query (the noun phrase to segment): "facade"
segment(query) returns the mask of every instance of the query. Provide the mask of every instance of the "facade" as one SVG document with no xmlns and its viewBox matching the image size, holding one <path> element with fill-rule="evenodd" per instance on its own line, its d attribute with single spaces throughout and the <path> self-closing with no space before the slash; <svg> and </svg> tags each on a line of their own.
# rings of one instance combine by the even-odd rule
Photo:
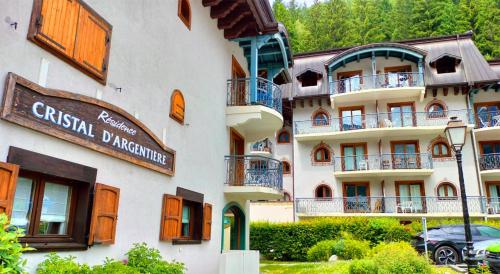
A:
<svg viewBox="0 0 500 274">
<path fill-rule="evenodd" d="M 274 18 L 268 2 L 257 0 L 233 1 L 228 0 L 126 1 L 7 0 L 0 3 L 0 18 L 6 18 L 0 25 L 0 80 L 5 87 L 0 92 L 2 99 L 0 130 L 0 212 L 11 216 L 11 223 L 25 229 L 27 234 L 22 240 L 38 250 L 26 254 L 28 271 L 34 271 L 48 251 L 56 251 L 62 255 L 74 255 L 79 263 L 99 264 L 107 257 L 119 259 L 138 241 L 159 249 L 164 258 L 185 263 L 189 273 L 258 273 L 258 253 L 249 251 L 249 201 L 282 198 L 283 181 L 281 161 L 252 151 L 252 143 L 275 133 L 283 124 L 281 92 L 278 84 L 290 82 L 291 53 L 286 31 Z"/>
<path fill-rule="evenodd" d="M 469 210 L 475 217 L 499 217 L 499 164 L 496 147 L 500 147 L 497 118 L 499 113 L 499 61 L 487 62 L 471 40 L 471 34 L 459 35 L 406 41 L 394 43 L 380 43 L 295 55 L 292 77 L 292 83 L 282 85 L 285 110 L 285 127 L 276 133 L 277 158 L 291 158 L 293 183 L 284 185 L 284 192 L 293 194 L 295 219 L 319 216 L 395 216 L 403 218 L 461 216 L 461 201 L 457 197 L 460 193 L 456 160 L 443 132 L 450 117 L 457 117 L 467 124 L 467 142 L 463 149 L 463 163 Z M 265 219 L 270 216 L 260 212 L 254 219 Z"/>
</svg>

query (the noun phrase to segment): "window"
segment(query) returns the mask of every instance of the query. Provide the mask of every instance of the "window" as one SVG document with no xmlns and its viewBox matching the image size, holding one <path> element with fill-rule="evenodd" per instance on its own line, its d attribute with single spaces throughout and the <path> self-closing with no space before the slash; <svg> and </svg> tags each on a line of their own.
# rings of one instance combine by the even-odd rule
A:
<svg viewBox="0 0 500 274">
<path fill-rule="evenodd" d="M 436 69 L 438 74 L 451 73 L 457 72 L 456 71 L 456 65 L 461 61 L 449 56 L 443 56 L 435 61 L 430 63 L 431 66 L 434 65 Z"/>
<path fill-rule="evenodd" d="M 330 153 L 328 149 L 326 148 L 320 148 L 316 150 L 314 154 L 315 156 L 315 158 L 314 158 L 316 162 L 330 162 Z"/>
<path fill-rule="evenodd" d="M 345 212 L 370 212 L 370 202 L 369 198 L 370 194 L 369 183 L 367 182 L 361 182 L 357 183 L 343 183 L 344 208 Z"/>
<path fill-rule="evenodd" d="M 411 205 L 411 213 L 421 212 L 419 213 L 426 212 L 425 203 L 425 194 L 423 182 L 419 181 L 406 181 L 402 182 L 395 182 L 397 201 L 397 208 L 398 212 L 406 213 L 408 209 Z"/>
<path fill-rule="evenodd" d="M 428 107 L 427 114 L 428 118 L 441 118 L 446 117 L 445 108 L 442 104 L 438 103 L 433 103 Z"/>
<path fill-rule="evenodd" d="M 478 226 L 476 227 L 479 232 L 481 236 L 497 238 L 497 239 L 500 238 L 500 230 L 492 227 L 484 226 Z"/>
<path fill-rule="evenodd" d="M 290 143 L 290 136 L 289 132 L 285 129 L 283 129 L 278 133 L 277 143 Z"/>
<path fill-rule="evenodd" d="M 170 117 L 178 122 L 182 124 L 184 123 L 185 109 L 185 103 L 184 98 L 182 94 L 178 89 L 174 90 L 171 96 L 170 109 Z"/>
<path fill-rule="evenodd" d="M 330 124 L 329 114 L 322 110 L 318 110 L 313 116 L 313 126 L 326 126 Z"/>
<path fill-rule="evenodd" d="M 484 103 L 476 103 L 475 106 L 476 121 L 477 127 L 481 128 L 490 127 L 500 126 L 500 102 L 486 102 Z"/>
<path fill-rule="evenodd" d="M 107 76 L 111 34 L 112 26 L 96 13 L 81 0 L 70 1 L 66 0 L 35 0 L 28 36 L 28 38 L 37 44 L 49 50 L 69 63 L 100 82 L 105 85 Z"/>
<path fill-rule="evenodd" d="M 343 93 L 355 91 L 359 91 L 360 90 L 363 83 L 362 70 L 357 71 L 337 72 L 337 80 L 338 78 L 337 84 L 335 88 L 338 93 Z"/>
<path fill-rule="evenodd" d="M 355 144 L 341 144 L 342 160 L 342 170 L 345 171 L 364 170 L 368 170 L 367 155 L 367 143 L 357 143 Z"/>
<path fill-rule="evenodd" d="M 451 155 L 449 145 L 444 142 L 437 142 L 439 143 L 435 143 L 432 148 L 432 154 L 433 158 L 439 158 L 446 157 L 450 157 Z"/>
<path fill-rule="evenodd" d="M 409 141 L 392 141 L 391 144 L 393 167 L 393 169 L 419 169 L 421 166 L 421 158 L 419 152 L 419 145 L 418 141 L 413 141 L 407 140 Z"/>
<path fill-rule="evenodd" d="M 283 163 L 283 174 L 290 174 L 291 172 L 291 167 L 289 162 L 285 161 L 281 162 Z"/>
<path fill-rule="evenodd" d="M 300 82 L 302 87 L 306 87 L 317 86 L 318 84 L 318 79 L 319 81 L 322 77 L 322 74 L 318 72 L 314 71 L 310 69 L 307 69 L 307 70 L 303 72 L 299 75 L 297 76 L 297 80 Z"/>
<path fill-rule="evenodd" d="M 384 68 L 385 76 L 385 87 L 406 87 L 411 85 L 412 83 L 411 65 L 404 65 L 404 66 L 386 67 Z"/>
<path fill-rule="evenodd" d="M 332 191 L 330 187 L 326 185 L 321 185 L 317 187 L 315 191 L 315 197 L 318 198 L 331 198 L 332 196 Z"/>
<path fill-rule="evenodd" d="M 362 106 L 354 106 L 356 107 L 351 107 L 339 108 L 340 120 L 340 126 L 342 131 L 347 130 L 351 130 L 362 129 L 365 127 L 364 120 L 364 107 Z"/>
<path fill-rule="evenodd" d="M 437 189 L 437 194 L 439 198 L 439 199 L 446 198 L 456 198 L 457 196 L 457 191 L 455 187 L 455 186 L 450 183 L 445 182 L 440 184 Z"/>
<path fill-rule="evenodd" d="M 189 0 L 178 0 L 178 15 L 181 20 L 186 26 L 190 31 L 191 29 L 191 9 Z"/>
<path fill-rule="evenodd" d="M 394 103 L 388 104 L 388 108 L 391 127 L 409 127 L 416 126 L 416 119 L 414 111 L 414 106 L 413 102 L 406 102 L 404 103 Z"/>
<path fill-rule="evenodd" d="M 201 240 L 210 240 L 211 236 L 212 210 L 212 205 L 207 203 L 203 203 L 204 194 L 202 194 L 178 187 L 176 195 L 172 195 L 164 194 L 162 212 L 162 218 L 160 232 L 160 240 L 172 240 L 174 244 L 193 243 L 201 243 Z"/>
</svg>

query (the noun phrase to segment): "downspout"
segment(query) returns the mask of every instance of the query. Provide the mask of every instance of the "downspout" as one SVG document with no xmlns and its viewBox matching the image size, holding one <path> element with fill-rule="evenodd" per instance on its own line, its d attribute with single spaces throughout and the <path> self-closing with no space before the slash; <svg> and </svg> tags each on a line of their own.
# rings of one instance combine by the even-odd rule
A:
<svg viewBox="0 0 500 274">
<path fill-rule="evenodd" d="M 294 156 L 295 138 L 295 128 L 293 118 L 293 113 L 292 100 L 289 99 L 289 103 L 292 114 L 292 133 L 293 138 L 292 147 L 292 158 L 291 160 L 293 164 L 292 165 L 292 191 L 293 211 L 293 220 L 295 223 L 296 219 L 296 209 L 295 190 L 295 165 Z M 292 91 L 293 89 L 293 84 L 292 86 Z"/>
</svg>

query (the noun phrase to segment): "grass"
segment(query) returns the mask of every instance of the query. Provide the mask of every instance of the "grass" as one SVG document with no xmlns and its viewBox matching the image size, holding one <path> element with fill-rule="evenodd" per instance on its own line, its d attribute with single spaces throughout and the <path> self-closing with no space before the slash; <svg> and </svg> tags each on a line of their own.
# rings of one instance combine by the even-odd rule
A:
<svg viewBox="0 0 500 274">
<path fill-rule="evenodd" d="M 260 272 L 264 274 L 329 274 L 333 273 L 344 274 L 348 274 L 349 264 L 350 266 L 350 261 L 326 262 L 284 262 L 266 261 L 262 261 L 260 265 Z M 433 267 L 433 274 L 455 274 L 456 272 L 449 268 L 445 267 Z"/>
</svg>

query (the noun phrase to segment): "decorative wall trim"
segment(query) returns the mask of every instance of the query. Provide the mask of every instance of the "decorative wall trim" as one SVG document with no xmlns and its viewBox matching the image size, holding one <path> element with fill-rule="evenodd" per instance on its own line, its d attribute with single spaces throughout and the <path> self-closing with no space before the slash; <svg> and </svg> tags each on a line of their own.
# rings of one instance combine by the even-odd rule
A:
<svg viewBox="0 0 500 274">
<path fill-rule="evenodd" d="M 311 151 L 310 155 L 311 163 L 314 166 L 324 166 L 333 165 L 333 158 L 334 153 L 333 152 L 333 148 L 327 144 L 322 141 L 314 147 L 313 148 Z M 314 156 L 316 150 L 320 148 L 325 148 L 329 150 L 330 154 L 330 162 L 316 162 Z"/>
<path fill-rule="evenodd" d="M 432 158 L 433 148 L 434 144 L 441 142 L 442 142 L 448 145 L 448 149 L 450 150 L 451 156 L 452 157 L 433 157 L 432 160 L 436 162 L 453 161 L 455 160 L 455 158 L 453 154 L 453 152 L 448 142 L 447 138 L 444 137 L 440 135 L 438 135 L 438 136 L 431 140 L 428 145 L 427 147 L 427 151 Z"/>
</svg>

